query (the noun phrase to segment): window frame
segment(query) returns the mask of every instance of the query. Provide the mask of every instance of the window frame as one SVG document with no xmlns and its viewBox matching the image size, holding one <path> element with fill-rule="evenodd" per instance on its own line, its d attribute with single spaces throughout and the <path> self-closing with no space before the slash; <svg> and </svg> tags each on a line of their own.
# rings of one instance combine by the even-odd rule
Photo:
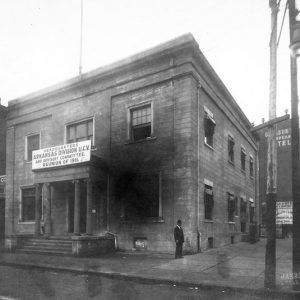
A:
<svg viewBox="0 0 300 300">
<path fill-rule="evenodd" d="M 127 107 L 127 140 L 131 142 L 138 142 L 148 140 L 154 138 L 154 117 L 153 110 L 154 112 L 153 105 L 153 101 L 144 101 L 137 104 L 128 106 Z M 151 117 L 150 128 L 150 136 L 145 138 L 136 140 L 133 138 L 132 112 L 136 110 L 142 109 L 148 106 L 150 106 Z"/>
<path fill-rule="evenodd" d="M 204 183 L 204 217 L 205 221 L 212 221 L 213 219 L 213 212 L 214 204 L 213 189 L 213 185 L 206 183 Z M 211 192 L 211 198 L 212 199 L 208 200 L 212 202 L 210 207 L 210 211 L 208 212 L 207 208 L 206 195 L 208 195 L 210 194 L 205 191 L 210 190 Z M 210 217 L 211 218 L 207 218 L 208 214 Z"/>
<path fill-rule="evenodd" d="M 234 148 L 235 144 L 234 137 L 232 135 L 228 134 L 228 162 L 232 164 L 234 164 Z M 230 146 L 232 143 L 232 147 L 231 149 Z M 232 155 L 231 153 L 230 149 L 231 150 L 232 149 Z"/>
<path fill-rule="evenodd" d="M 26 135 L 25 140 L 25 153 L 24 157 L 25 161 L 30 163 L 31 161 L 32 163 L 32 153 L 33 151 L 41 149 L 41 132 L 37 132 L 33 133 Z M 35 136 L 39 136 L 39 148 L 37 149 L 31 150 L 31 160 L 29 160 L 28 138 L 29 138 Z"/>
<path fill-rule="evenodd" d="M 254 159 L 252 155 L 249 155 L 249 174 L 250 178 L 254 178 Z"/>
<path fill-rule="evenodd" d="M 214 137 L 216 122 L 215 122 L 213 113 L 210 110 L 204 106 L 204 127 L 204 143 L 210 147 L 213 148 L 214 146 Z M 210 125 L 213 126 L 212 133 L 211 135 L 207 136 L 207 131 L 208 131 L 206 127 L 209 125 L 207 125 L 208 123 L 206 122 L 210 122 Z"/>
<path fill-rule="evenodd" d="M 230 192 L 227 192 L 227 208 L 228 222 L 231 223 L 235 223 L 235 198 L 234 194 Z M 231 214 L 230 208 L 231 208 L 230 204 L 234 208 L 232 212 Z M 233 204 L 234 205 L 231 204 L 229 203 L 232 202 Z"/>
<path fill-rule="evenodd" d="M 91 142 L 92 148 L 95 144 L 95 116 L 90 116 L 92 117 L 87 117 L 83 119 L 78 120 L 66 123 L 65 126 L 65 136 L 64 141 L 65 139 L 65 144 L 72 143 L 76 143 L 76 141 L 74 142 L 69 142 L 68 137 L 68 129 L 71 125 L 72 126 L 78 125 L 82 123 L 86 123 L 86 124 L 90 121 L 92 121 L 93 127 L 92 131 L 93 135 L 92 140 L 91 138 Z"/>
<path fill-rule="evenodd" d="M 245 148 L 242 146 L 241 147 L 241 170 L 245 172 L 246 172 L 246 158 L 247 156 Z"/>
<path fill-rule="evenodd" d="M 20 188 L 20 192 L 19 209 L 19 222 L 17 223 L 28 224 L 34 224 L 35 222 L 35 191 L 36 187 L 34 185 L 30 185 L 28 186 L 21 186 Z M 34 215 L 34 219 L 30 220 L 31 219 L 26 219 L 26 221 L 24 217 L 23 206 L 24 208 L 23 201 L 23 191 L 27 189 L 32 189 L 33 191 L 33 206 L 34 210 L 33 210 Z"/>
<path fill-rule="evenodd" d="M 158 183 L 158 211 L 157 216 L 146 216 L 143 218 L 136 220 L 138 219 L 132 218 L 134 219 L 128 218 L 127 219 L 126 214 L 124 204 L 124 199 L 121 200 L 121 213 L 122 217 L 121 218 L 123 223 L 143 222 L 164 222 L 163 220 L 163 216 L 162 195 L 162 187 L 163 189 L 162 182 L 162 171 L 152 171 L 154 172 L 148 171 L 150 172 L 140 172 L 139 174 L 146 176 L 152 175 L 156 176 L 158 180 L 157 185 Z"/>
</svg>

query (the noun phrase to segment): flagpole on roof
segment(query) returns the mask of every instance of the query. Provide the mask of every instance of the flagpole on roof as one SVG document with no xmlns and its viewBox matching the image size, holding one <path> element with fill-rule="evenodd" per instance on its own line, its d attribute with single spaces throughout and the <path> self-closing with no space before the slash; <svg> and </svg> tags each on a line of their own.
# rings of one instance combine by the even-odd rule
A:
<svg viewBox="0 0 300 300">
<path fill-rule="evenodd" d="M 83 32 L 83 0 L 81 0 L 81 14 L 80 31 L 80 46 L 79 63 L 79 75 L 81 78 L 82 74 L 82 48 Z"/>
</svg>

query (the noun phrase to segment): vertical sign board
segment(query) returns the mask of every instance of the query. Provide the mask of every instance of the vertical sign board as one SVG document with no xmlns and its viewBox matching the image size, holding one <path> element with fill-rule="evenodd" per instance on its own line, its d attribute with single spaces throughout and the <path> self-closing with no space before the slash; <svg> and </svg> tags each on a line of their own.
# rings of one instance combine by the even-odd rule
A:
<svg viewBox="0 0 300 300">
<path fill-rule="evenodd" d="M 44 169 L 48 168 L 64 166 L 69 165 L 90 161 L 91 153 L 91 141 L 89 140 L 73 143 L 56 146 L 48 148 L 41 149 L 33 151 L 32 156 L 32 170 Z"/>
<path fill-rule="evenodd" d="M 292 201 L 288 201 L 286 202 L 277 202 L 276 205 L 276 224 L 293 224 L 293 210 Z"/>
</svg>

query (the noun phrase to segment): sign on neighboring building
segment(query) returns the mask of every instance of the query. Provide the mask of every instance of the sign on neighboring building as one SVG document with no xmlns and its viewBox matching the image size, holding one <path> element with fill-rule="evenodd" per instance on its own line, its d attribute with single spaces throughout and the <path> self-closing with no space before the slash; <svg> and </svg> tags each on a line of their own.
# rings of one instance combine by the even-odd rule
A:
<svg viewBox="0 0 300 300">
<path fill-rule="evenodd" d="M 293 208 L 292 201 L 288 201 L 286 202 L 277 202 L 276 205 L 276 224 L 293 224 Z"/>
<path fill-rule="evenodd" d="M 75 164 L 90 161 L 91 153 L 91 140 L 86 140 L 88 141 L 83 141 L 74 143 L 66 144 L 48 148 L 41 149 L 33 151 L 32 158 L 32 168 L 33 170 L 63 166 Z"/>
<path fill-rule="evenodd" d="M 284 128 L 286 129 L 281 129 L 277 130 L 276 135 L 277 146 L 278 145 L 280 147 L 290 146 L 291 144 L 291 135 L 290 133 L 291 129 L 289 128 Z"/>
</svg>

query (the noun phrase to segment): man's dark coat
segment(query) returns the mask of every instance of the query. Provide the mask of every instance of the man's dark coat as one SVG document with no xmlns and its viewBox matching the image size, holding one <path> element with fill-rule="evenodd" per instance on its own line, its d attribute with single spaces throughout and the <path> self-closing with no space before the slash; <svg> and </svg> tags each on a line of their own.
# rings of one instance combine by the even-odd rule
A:
<svg viewBox="0 0 300 300">
<path fill-rule="evenodd" d="M 177 225 L 174 229 L 174 238 L 176 243 L 183 243 L 184 241 L 184 236 L 182 228 L 178 226 Z"/>
</svg>

